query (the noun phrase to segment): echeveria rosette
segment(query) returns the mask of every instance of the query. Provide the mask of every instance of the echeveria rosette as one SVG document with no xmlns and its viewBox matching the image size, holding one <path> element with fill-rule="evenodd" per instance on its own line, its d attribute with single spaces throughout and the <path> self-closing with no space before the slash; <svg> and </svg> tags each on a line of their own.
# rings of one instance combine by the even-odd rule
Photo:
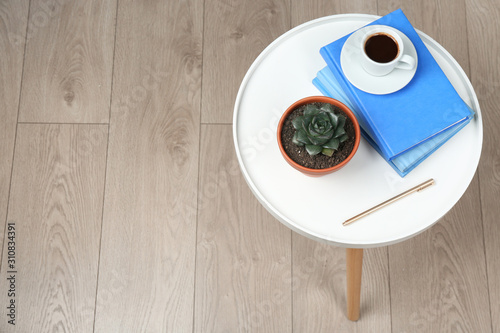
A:
<svg viewBox="0 0 500 333">
<path fill-rule="evenodd" d="M 309 155 L 316 155 L 320 153 L 331 157 L 336 149 L 337 150 L 340 144 L 349 138 L 345 131 L 344 126 L 347 119 L 342 115 L 338 115 L 333 112 L 332 104 L 322 103 L 318 106 L 309 103 L 304 109 L 304 115 L 294 119 L 292 123 L 296 131 L 293 138 L 293 143 L 299 146 L 304 146 Z"/>
</svg>

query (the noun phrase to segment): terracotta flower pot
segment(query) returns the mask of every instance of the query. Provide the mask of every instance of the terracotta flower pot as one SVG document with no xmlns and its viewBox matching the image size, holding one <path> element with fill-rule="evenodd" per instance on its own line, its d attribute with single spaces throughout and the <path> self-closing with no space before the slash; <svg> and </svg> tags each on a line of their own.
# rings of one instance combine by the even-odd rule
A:
<svg viewBox="0 0 500 333">
<path fill-rule="evenodd" d="M 282 116 L 279 122 L 277 132 L 277 136 L 279 148 L 284 158 L 291 166 L 309 176 L 320 176 L 328 174 L 338 170 L 345 166 L 352 158 L 358 149 L 360 140 L 360 129 L 358 121 L 351 110 L 345 105 L 339 101 L 329 97 L 321 96 L 311 96 L 299 100 L 289 106 Z M 347 158 L 335 166 L 323 169 L 314 169 L 305 167 L 297 163 L 290 158 L 285 151 L 282 144 L 281 133 L 285 120 L 291 112 L 295 110 L 298 107 L 308 104 L 315 103 L 315 102 L 328 103 L 338 107 L 347 115 L 354 125 L 355 135 L 355 141 L 353 149 Z"/>
</svg>

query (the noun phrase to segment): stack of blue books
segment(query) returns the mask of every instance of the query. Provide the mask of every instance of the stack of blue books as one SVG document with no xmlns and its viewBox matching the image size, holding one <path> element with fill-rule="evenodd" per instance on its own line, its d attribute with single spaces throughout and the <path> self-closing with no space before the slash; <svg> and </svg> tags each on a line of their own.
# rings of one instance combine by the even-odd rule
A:
<svg viewBox="0 0 500 333">
<path fill-rule="evenodd" d="M 350 34 L 321 48 L 320 52 L 327 66 L 318 73 L 312 82 L 323 94 L 339 100 L 348 106 L 355 114 L 360 124 L 363 136 L 394 169 L 402 178 L 440 147 L 474 118 L 474 113 L 460 97 L 423 42 L 402 11 L 397 10 L 373 22 L 368 25 L 388 25 L 404 33 L 414 45 L 418 56 L 418 67 L 410 83 L 400 90 L 386 95 L 375 95 L 356 88 L 346 77 L 343 72 L 340 59 L 342 48 Z"/>
</svg>

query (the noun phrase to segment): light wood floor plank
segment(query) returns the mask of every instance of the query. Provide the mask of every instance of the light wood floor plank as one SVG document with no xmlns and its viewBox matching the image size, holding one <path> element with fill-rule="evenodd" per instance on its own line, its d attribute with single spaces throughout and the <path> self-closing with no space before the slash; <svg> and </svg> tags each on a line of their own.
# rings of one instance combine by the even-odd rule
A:
<svg viewBox="0 0 500 333">
<path fill-rule="evenodd" d="M 464 0 L 427 0 L 423 1 L 401 0 L 378 0 L 378 7 L 379 15 L 383 16 L 399 8 L 401 8 L 412 24 L 417 29 L 421 30 L 442 45 L 459 63 L 466 73 L 469 73 L 468 43 L 467 36 L 467 25 L 465 17 L 465 4 Z"/>
<path fill-rule="evenodd" d="M 377 0 L 336 0 L 332 1 L 324 0 L 292 0 L 292 26 L 296 26 L 306 22 L 320 17 L 338 14 L 357 13 L 377 15 Z"/>
<path fill-rule="evenodd" d="M 476 176 L 458 204 L 439 222 L 425 233 L 402 243 L 389 247 L 391 292 L 392 320 L 393 330 L 397 332 L 443 332 L 447 331 L 468 332 L 489 332 L 491 319 L 490 320 L 482 228 L 478 180 Z M 459 60 L 465 71 L 469 73 L 467 41 L 467 27 L 464 1 L 428 1 L 422 2 L 408 1 L 380 0 L 378 12 L 382 15 L 401 7 L 414 26 L 433 37 L 444 46 Z"/>
<path fill-rule="evenodd" d="M 491 324 L 484 258 L 483 237 L 478 199 L 477 178 L 453 210 L 427 232 L 404 242 L 390 247 L 391 298 L 394 331 L 401 332 L 490 332 Z"/>
<path fill-rule="evenodd" d="M 95 332 L 192 332 L 193 323 L 197 185 L 201 76 L 201 55 L 203 16 L 203 1 L 159 1 L 120 1 L 118 11 L 108 165 L 96 318 Z"/>
<path fill-rule="evenodd" d="M 497 130 L 500 126 L 500 113 L 499 109 L 500 97 L 498 93 L 500 86 L 500 45 L 498 41 L 500 34 L 499 22 L 500 18 L 500 5 L 498 1 L 484 0 L 476 1 L 467 1 L 467 14 L 468 36 L 472 78 L 471 79 L 479 98 L 484 122 L 484 137 L 481 162 L 479 168 L 482 213 L 484 226 L 484 238 L 485 242 L 491 311 L 492 325 L 493 332 L 500 332 L 500 226 L 498 222 L 500 214 L 499 198 L 500 194 L 500 149 L 498 145 L 500 141 L 500 134 Z"/>
<path fill-rule="evenodd" d="M 348 320 L 346 316 L 346 284 L 345 249 L 324 245 L 293 233 L 293 275 L 294 279 L 293 292 L 293 325 L 294 331 L 301 332 L 389 332 L 391 328 L 390 306 L 388 272 L 387 248 L 369 249 L 364 251 L 365 255 L 363 265 L 361 301 L 361 316 L 359 321 L 354 323 Z M 358 13 L 377 14 L 377 1 L 329 1 L 317 0 L 313 1 L 295 0 L 292 3 L 292 27 L 313 19 L 324 16 L 343 13 Z"/>
<path fill-rule="evenodd" d="M 93 326 L 103 199 L 106 152 L 107 126 L 99 125 L 41 125 L 21 124 L 18 127 L 11 193 L 10 192 L 8 221 L 15 224 L 15 244 L 4 243 L 4 254 L 15 245 L 15 262 L 6 261 L 1 270 L 0 289 L 0 301 L 2 308 L 1 332 L 91 332 Z M 7 304 L 15 300 L 16 311 L 15 327 L 7 322 Z M 14 295 L 9 296 L 7 290 L 15 289 Z M 14 280 L 6 280 L 14 274 Z"/>
<path fill-rule="evenodd" d="M 232 144 L 232 131 L 230 125 L 204 125 L 202 129 L 201 142 L 200 180 L 198 205 L 199 211 L 197 253 L 196 283 L 195 332 L 291 332 L 292 327 L 291 314 L 291 279 L 290 230 L 278 222 L 263 208 L 250 191 L 240 172 Z"/>
<path fill-rule="evenodd" d="M 500 5 L 494 0 L 350 0 L 272 0 L 104 1 L 30 0 L 0 0 L 0 217 L 16 223 L 16 328 L 8 324 L 8 244 L 4 244 L 0 274 L 0 332 L 435 332 L 500 332 L 500 228 L 497 222 L 500 172 L 498 92 L 500 85 L 499 29 Z M 360 321 L 353 323 L 346 320 L 345 279 L 345 249 L 326 246 L 289 231 L 266 212 L 249 190 L 236 163 L 230 125 L 237 91 L 250 64 L 268 44 L 290 28 L 315 18 L 340 13 L 369 13 L 383 15 L 401 7 L 414 25 L 441 43 L 469 74 L 480 100 L 486 132 L 479 172 L 461 201 L 444 219 L 423 234 L 395 246 L 364 250 Z M 37 123 L 110 123 L 109 157 L 106 163 L 107 125 Z M 0 246 L 6 236 L 0 226 Z M 27 52 L 23 72 L 24 38 Z"/>
<path fill-rule="evenodd" d="M 80 0 L 71 1 L 63 0 L 32 0 L 28 27 L 26 56 L 20 113 L 20 122 L 83 123 L 107 123 L 109 116 L 116 1 Z"/>
<path fill-rule="evenodd" d="M 232 123 L 234 102 L 241 82 L 246 72 L 254 60 L 266 46 L 290 28 L 290 15 L 289 0 L 259 0 L 255 1 L 235 0 L 214 0 L 205 2 L 204 46 L 203 55 L 203 90 L 202 123 Z"/>
<path fill-rule="evenodd" d="M 391 317 L 387 252 L 387 247 L 364 250 L 361 292 L 360 319 L 356 322 L 349 321 L 346 316 L 346 249 L 330 246 L 311 240 L 300 235 L 294 234 L 293 241 L 293 331 L 303 332 L 391 332 Z"/>
<path fill-rule="evenodd" d="M 16 127 L 19 105 L 19 98 L 23 65 L 25 38 L 28 14 L 29 0 L 19 1 L 13 0 L 11 1 L 5 1 L 0 3 L 0 51 L 0 98 L 0 205 L 0 248 L 2 248 L 4 236 L 4 227 L 6 222 L 9 190 L 10 186 Z"/>
</svg>

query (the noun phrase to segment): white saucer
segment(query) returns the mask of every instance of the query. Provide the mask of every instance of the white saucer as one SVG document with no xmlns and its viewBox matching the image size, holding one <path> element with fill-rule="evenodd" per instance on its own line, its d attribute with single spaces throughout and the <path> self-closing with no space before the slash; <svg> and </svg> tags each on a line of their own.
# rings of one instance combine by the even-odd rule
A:
<svg viewBox="0 0 500 333">
<path fill-rule="evenodd" d="M 351 35 L 346 41 L 341 52 L 341 65 L 345 76 L 356 88 L 369 93 L 379 95 L 387 94 L 395 92 L 403 88 L 411 81 L 417 70 L 418 64 L 417 52 L 413 44 L 407 36 L 398 30 L 393 28 L 400 34 L 404 44 L 404 53 L 414 57 L 416 61 L 416 67 L 412 70 L 405 70 L 397 68 L 387 75 L 378 77 L 370 74 L 365 71 L 361 64 L 361 50 L 360 48 L 361 40 L 368 29 L 372 29 L 378 26 L 372 25 L 360 29 Z"/>
</svg>

